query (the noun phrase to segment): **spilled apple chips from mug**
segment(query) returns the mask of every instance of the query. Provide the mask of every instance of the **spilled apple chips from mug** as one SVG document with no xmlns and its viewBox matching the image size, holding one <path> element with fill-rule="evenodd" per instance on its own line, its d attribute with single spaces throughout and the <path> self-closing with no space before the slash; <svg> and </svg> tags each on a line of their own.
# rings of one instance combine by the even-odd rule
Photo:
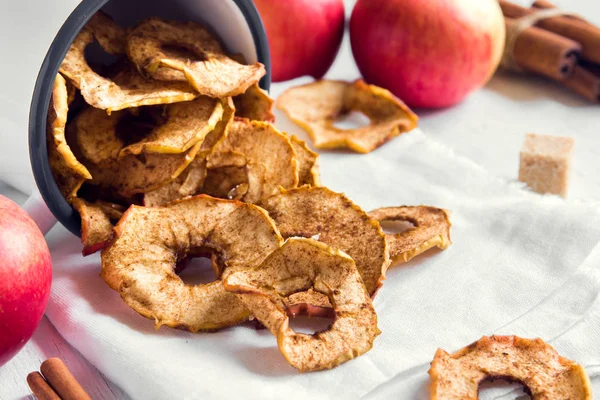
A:
<svg viewBox="0 0 600 400">
<path fill-rule="evenodd" d="M 281 353 L 299 372 L 332 368 L 370 350 L 380 332 L 372 299 L 382 285 L 392 259 L 417 255 L 435 245 L 444 248 L 450 244 L 449 221 L 441 209 L 399 207 L 391 214 L 379 210 L 370 215 L 344 195 L 321 186 L 318 155 L 305 142 L 274 127 L 273 100 L 258 85 L 266 70 L 261 63 L 247 63 L 238 55 L 230 56 L 209 30 L 194 22 L 168 21 L 150 17 L 127 31 L 104 14 L 98 12 L 76 37 L 57 75 L 48 116 L 48 159 L 58 188 L 81 218 L 81 234 L 84 256 L 102 250 L 102 278 L 135 311 L 161 325 L 193 332 L 218 330 L 256 318 L 274 334 Z M 361 152 L 369 152 L 391 138 L 415 127 L 417 120 L 410 110 L 386 91 L 359 81 L 352 83 L 323 81 L 287 91 L 279 103 L 294 119 L 307 122 L 317 147 L 349 147 Z M 209 284 L 187 285 L 178 275 L 193 257 L 209 257 L 217 279 Z M 328 330 L 311 335 L 298 334 L 289 327 L 290 318 L 302 314 L 335 319 Z M 372 119 L 371 127 L 345 132 L 329 129 L 334 117 L 352 110 L 362 111 Z M 378 220 L 406 218 L 416 223 L 414 232 L 392 236 L 384 234 Z M 113 66 L 90 65 L 84 51 L 92 42 L 119 59 Z"/>
</svg>

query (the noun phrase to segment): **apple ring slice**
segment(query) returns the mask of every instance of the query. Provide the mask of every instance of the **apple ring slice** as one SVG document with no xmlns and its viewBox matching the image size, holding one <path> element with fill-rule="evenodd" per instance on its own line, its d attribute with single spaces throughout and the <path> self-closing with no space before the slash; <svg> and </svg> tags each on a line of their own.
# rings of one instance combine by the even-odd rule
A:
<svg viewBox="0 0 600 400">
<path fill-rule="evenodd" d="M 114 204 L 102 201 L 98 201 L 91 203 L 82 199 L 77 198 L 73 200 L 73 206 L 78 212 L 81 218 L 81 239 L 84 247 L 82 252 L 83 256 L 87 256 L 103 249 L 109 241 L 113 233 L 114 222 L 118 221 L 122 216 L 125 211 L 124 207 Z"/>
<path fill-rule="evenodd" d="M 353 83 L 340 81 L 321 80 L 312 83 L 291 88 L 284 92 L 277 101 L 277 106 L 289 116 L 291 120 L 307 131 L 317 148 L 348 148 L 356 152 L 363 153 L 371 152 L 392 138 L 417 127 L 418 117 L 401 101 L 395 97 L 387 90 L 367 84 L 360 79 Z M 333 126 L 337 119 L 352 111 L 361 112 L 371 120 L 369 126 L 346 130 Z"/>
<path fill-rule="evenodd" d="M 309 239 L 295 238 L 289 240 L 279 249 L 270 254 L 260 266 L 225 274 L 224 285 L 226 290 L 237 293 L 258 320 L 276 336 L 279 349 L 288 362 L 295 368 L 302 372 L 330 369 L 365 353 L 372 348 L 374 340 L 380 333 L 377 324 L 377 316 L 368 293 L 356 268 L 354 261 L 349 256 L 322 243 Z M 310 287 L 329 298 L 334 307 L 334 321 L 329 329 L 312 335 L 297 333 L 291 329 L 283 298 L 293 293 L 308 290 Z"/>
<path fill-rule="evenodd" d="M 235 113 L 236 117 L 245 118 L 251 120 L 271 122 L 275 122 L 275 117 L 272 111 L 274 102 L 267 92 L 260 88 L 258 84 L 255 84 L 251 86 L 243 93 L 234 97 L 233 100 L 235 104 L 236 111 Z"/>
<path fill-rule="evenodd" d="M 532 399 L 541 400 L 553 400 L 560 399 L 583 400 L 592 399 L 591 385 L 587 374 L 581 365 L 560 356 L 556 350 L 540 339 L 531 340 L 512 336 L 490 336 L 482 339 L 452 354 L 438 348 L 429 371 L 431 381 L 430 390 L 432 400 L 478 400 L 479 384 L 488 379 L 502 378 L 521 383 L 529 390 Z"/>
<path fill-rule="evenodd" d="M 395 234 L 387 234 L 386 236 L 389 246 L 390 258 L 394 261 L 400 260 L 407 262 L 416 256 L 436 246 L 442 250 L 447 249 L 451 244 L 450 230 L 452 225 L 449 219 L 449 215 L 448 211 L 442 209 L 426 206 L 404 206 L 398 207 L 381 208 L 370 212 L 368 216 L 380 222 L 389 221 L 404 221 L 412 223 L 414 227 L 402 232 Z"/>
<path fill-rule="evenodd" d="M 381 285 L 385 277 L 385 273 L 390 263 L 386 238 L 378 222 L 369 217 L 366 212 L 342 194 L 334 192 L 325 187 L 304 187 L 283 191 L 261 202 L 260 206 L 264 208 L 274 220 L 284 238 L 299 237 L 309 238 L 318 236 L 318 241 L 345 252 L 352 257 L 363 280 L 369 295 L 374 295 Z M 315 304 L 323 304 L 320 300 Z"/>
<path fill-rule="evenodd" d="M 218 98 L 234 96 L 244 93 L 251 86 L 257 83 L 266 73 L 265 67 L 259 63 L 251 65 L 244 65 L 228 57 L 219 42 L 208 30 L 198 23 L 192 22 L 167 21 L 156 18 L 148 18 L 138 25 L 128 34 L 126 49 L 128 56 L 140 71 L 144 71 L 154 79 L 168 81 L 179 81 L 186 80 L 201 95 Z"/>
<path fill-rule="evenodd" d="M 60 72 L 70 80 L 81 92 L 86 102 L 92 106 L 110 112 L 128 108 L 147 105 L 166 104 L 191 100 L 199 96 L 190 85 L 184 82 L 163 82 L 145 79 L 131 66 L 126 67 L 111 80 L 100 75 L 93 70 L 87 62 L 85 56 L 85 49 L 96 40 L 104 50 L 111 54 L 118 55 L 124 54 L 126 32 L 105 14 L 99 11 L 91 19 L 75 38 L 60 67 Z"/>
<path fill-rule="evenodd" d="M 214 330 L 238 324 L 250 317 L 250 312 L 234 294 L 226 291 L 220 278 L 210 284 L 186 285 L 175 273 L 176 265 L 190 255 L 211 252 L 216 255 L 216 262 L 222 265 L 216 271 L 234 272 L 258 266 L 270 254 L 283 244 L 283 240 L 274 224 L 265 211 L 256 206 L 240 202 L 217 199 L 207 196 L 198 196 L 172 203 L 164 207 L 147 207 L 131 206 L 115 227 L 115 238 L 102 254 L 102 277 L 110 287 L 118 292 L 125 303 L 141 315 L 155 320 L 157 328 L 164 325 L 196 332 L 202 330 Z"/>
<path fill-rule="evenodd" d="M 57 74 L 53 87 L 47 120 L 47 148 L 50 167 L 54 178 L 61 193 L 67 201 L 72 201 L 76 196 L 82 184 L 87 180 L 93 179 L 87 168 L 77 159 L 67 142 L 65 132 L 69 107 L 69 91 L 67 83 L 62 75 Z"/>
<path fill-rule="evenodd" d="M 227 167 L 244 167 L 244 158 L 247 169 L 247 191 L 240 199 L 245 202 L 254 203 L 277 192 L 280 187 L 287 189 L 298 186 L 298 163 L 296 155 L 289 138 L 269 123 L 260 121 L 252 121 L 245 119 L 235 119 L 228 128 L 227 135 L 214 147 L 213 151 L 207 158 L 208 175 L 211 176 L 211 170 Z M 224 153 L 232 157 L 223 157 Z"/>
</svg>

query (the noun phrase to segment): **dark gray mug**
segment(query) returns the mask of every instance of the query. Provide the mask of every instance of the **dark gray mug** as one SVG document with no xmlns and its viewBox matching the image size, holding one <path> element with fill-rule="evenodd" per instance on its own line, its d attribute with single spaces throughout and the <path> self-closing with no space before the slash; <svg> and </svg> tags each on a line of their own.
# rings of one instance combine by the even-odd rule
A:
<svg viewBox="0 0 600 400">
<path fill-rule="evenodd" d="M 267 73 L 261 82 L 261 87 L 268 91 L 270 84 L 270 59 L 268 43 L 264 27 L 252 0 L 83 0 L 66 20 L 53 41 L 41 67 L 34 89 L 29 116 L 29 140 L 30 160 L 35 180 L 44 204 L 29 204 L 26 208 L 35 219 L 35 214 L 44 214 L 37 209 L 47 207 L 58 221 L 74 234 L 79 236 L 81 223 L 79 216 L 62 196 L 55 182 L 49 166 L 46 143 L 46 119 L 54 80 L 60 65 L 74 38 L 95 12 L 101 9 L 114 18 L 116 22 L 124 26 L 131 26 L 143 19 L 154 15 L 167 19 L 192 20 L 205 24 L 213 29 L 230 52 L 243 54 L 248 62 L 259 61 L 265 65 Z M 45 221 L 37 223 L 47 229 L 52 225 Z"/>
</svg>

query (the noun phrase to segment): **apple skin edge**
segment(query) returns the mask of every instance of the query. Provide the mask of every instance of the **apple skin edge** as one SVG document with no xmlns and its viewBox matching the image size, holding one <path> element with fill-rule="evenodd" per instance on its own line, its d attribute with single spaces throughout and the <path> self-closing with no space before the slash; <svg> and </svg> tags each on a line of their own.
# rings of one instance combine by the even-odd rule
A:
<svg viewBox="0 0 600 400">
<path fill-rule="evenodd" d="M 501 59 L 505 38 L 505 27 L 502 13 L 496 0 L 358 0 L 350 19 L 350 35 L 353 54 L 362 75 L 370 83 L 387 88 L 411 107 L 420 108 L 442 108 L 457 104 L 472 92 L 483 86 L 495 72 Z"/>
<path fill-rule="evenodd" d="M 33 334 L 45 312 L 50 292 L 52 276 L 52 265 L 50 253 L 43 235 L 29 215 L 10 200 L 0 194 L 0 366 L 7 362 L 20 351 Z"/>
<path fill-rule="evenodd" d="M 272 82 L 281 82 L 304 76 L 311 76 L 318 80 L 325 75 L 333 63 L 339 51 L 343 38 L 345 26 L 345 9 L 343 0 L 297 0 L 293 1 L 271 0 L 254 0 L 255 4 L 258 9 L 266 29 L 270 47 L 272 67 Z"/>
</svg>

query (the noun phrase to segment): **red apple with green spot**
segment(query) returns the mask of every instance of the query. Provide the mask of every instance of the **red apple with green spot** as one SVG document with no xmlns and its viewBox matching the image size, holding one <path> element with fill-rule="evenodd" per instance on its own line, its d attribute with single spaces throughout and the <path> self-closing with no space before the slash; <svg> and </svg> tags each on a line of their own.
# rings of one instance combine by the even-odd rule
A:
<svg viewBox="0 0 600 400">
<path fill-rule="evenodd" d="M 35 223 L 26 212 L 13 202 L 0 194 L 0 366 L 4 364 L 14 356 L 30 339 L 42 318 L 47 304 L 51 286 L 52 268 L 50 253 L 43 235 Z"/>
<path fill-rule="evenodd" d="M 317 79 L 323 77 L 332 65 L 339 50 L 345 27 L 345 12 L 343 0 L 253 0 L 264 23 L 268 38 L 270 48 L 272 69 L 272 82 L 278 82 L 285 81 L 308 75 Z"/>
<path fill-rule="evenodd" d="M 497 0 L 358 0 L 351 17 L 350 26 L 351 45 L 356 62 L 363 76 L 369 83 L 385 87 L 412 107 L 435 108 L 446 107 L 458 103 L 475 90 L 483 86 L 492 77 L 500 62 L 505 42 L 505 25 L 503 15 Z"/>
</svg>

